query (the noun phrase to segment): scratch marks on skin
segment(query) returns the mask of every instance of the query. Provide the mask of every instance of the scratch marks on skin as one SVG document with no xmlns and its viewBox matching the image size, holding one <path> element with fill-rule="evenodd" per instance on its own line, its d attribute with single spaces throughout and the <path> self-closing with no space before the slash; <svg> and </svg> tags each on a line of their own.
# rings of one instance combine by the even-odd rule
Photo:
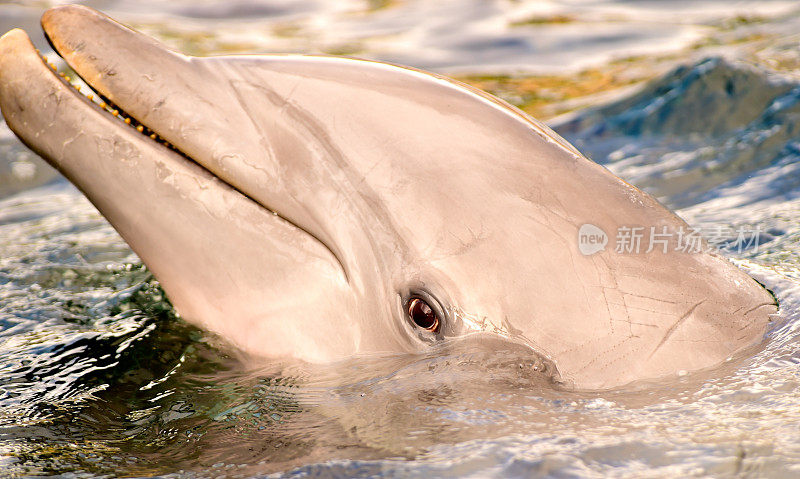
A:
<svg viewBox="0 0 800 479">
<path fill-rule="evenodd" d="M 626 296 L 649 300 L 661 303 L 670 304 L 672 305 L 679 304 L 679 302 L 662 298 L 644 295 L 630 292 L 622 291 Z"/>
<path fill-rule="evenodd" d="M 627 324 L 629 327 L 634 325 L 643 327 L 652 328 L 658 328 L 658 326 L 653 324 L 634 321 L 629 318 L 621 319 L 616 319 L 612 317 L 611 320 L 613 322 L 618 322 Z M 640 337 L 637 335 L 633 334 L 632 330 L 629 329 L 629 334 L 633 337 Z M 624 304 L 619 306 L 625 306 Z"/>
<path fill-rule="evenodd" d="M 612 303 L 609 298 L 611 291 L 615 291 L 622 296 L 622 304 L 621 305 L 625 313 L 625 320 L 622 321 L 629 323 L 629 333 L 632 333 L 632 329 L 630 323 L 630 316 L 625 301 L 625 297 L 622 293 L 618 282 L 616 276 L 612 273 L 613 269 L 602 255 L 598 255 L 594 261 L 601 262 L 604 269 L 608 274 L 607 278 L 613 282 L 613 286 L 603 286 L 601 281 L 601 290 L 604 300 L 609 321 L 609 329 L 613 335 L 615 331 L 614 324 L 614 314 L 611 309 Z"/>
<path fill-rule="evenodd" d="M 751 313 L 763 307 L 777 307 L 777 304 L 773 302 L 765 302 L 767 303 L 762 303 L 755 306 L 747 310 L 744 314 L 744 316 L 746 316 Z"/>
<path fill-rule="evenodd" d="M 608 357 L 612 358 L 600 364 L 599 368 L 594 368 L 604 370 L 615 363 L 616 363 L 629 357 L 629 356 L 636 351 L 631 350 L 623 354 L 615 354 L 613 353 L 628 342 L 636 338 L 632 336 L 623 338 L 609 347 L 604 349 L 601 353 L 597 354 L 589 361 L 575 371 L 577 373 L 583 372 L 600 361 L 602 357 Z M 608 341 L 609 337 L 601 337 L 589 342 Z"/>
<path fill-rule="evenodd" d="M 132 165 L 136 165 L 141 156 L 140 150 L 130 142 L 117 135 L 109 137 L 101 136 L 96 136 L 96 145 L 98 150 L 98 154 L 102 155 L 106 155 L 111 152 L 112 157 L 119 160 L 127 163 L 132 162 Z M 79 133 L 79 136 L 83 133 Z"/>
<path fill-rule="evenodd" d="M 490 237 L 485 231 L 483 223 L 480 223 L 480 232 L 476 233 L 467 225 L 464 226 L 468 233 L 469 237 L 465 240 L 461 238 L 454 232 L 448 233 L 460 244 L 457 248 L 451 252 L 452 255 L 457 256 L 461 255 L 476 247 Z"/>
<path fill-rule="evenodd" d="M 555 237 L 559 238 L 565 246 L 563 250 L 567 254 L 572 271 L 578 272 L 579 270 L 576 261 L 577 248 L 572 247 L 572 238 L 569 237 L 552 222 L 550 215 L 544 215 L 537 217 L 527 214 L 526 213 L 525 217 L 535 223 L 540 225 L 548 231 Z M 591 308 L 589 301 L 590 294 L 588 289 L 590 286 L 586 283 L 590 280 L 581 274 L 578 274 L 580 287 L 582 294 L 575 296 L 583 298 L 587 308 Z M 556 221 L 560 218 L 566 226 L 572 223 L 563 215 L 554 210 L 547 210 L 547 213 L 554 213 L 556 217 Z M 547 251 L 540 249 L 539 253 L 542 255 L 548 255 Z M 563 208 L 557 197 L 553 196 L 558 205 Z M 542 208 L 541 205 L 534 205 L 538 208 Z M 613 326 L 610 322 L 610 326 L 613 331 Z M 609 311 L 609 318 L 611 316 Z"/>
<path fill-rule="evenodd" d="M 629 304 L 626 300 L 625 303 L 621 305 L 625 307 L 627 311 L 634 310 L 639 311 L 647 313 L 658 314 L 665 314 L 663 310 L 643 307 Z M 633 295 L 626 294 L 625 298 L 631 297 Z M 617 303 L 608 303 L 613 305 L 617 305 Z M 633 322 L 629 320 L 629 323 L 633 324 Z"/>
<path fill-rule="evenodd" d="M 573 373 L 579 373 L 590 370 L 605 370 L 620 364 L 624 361 L 646 356 L 648 360 L 674 336 L 676 332 L 692 315 L 705 300 L 692 305 L 664 331 L 660 325 L 663 318 L 682 302 L 639 294 L 619 288 L 615 274 L 606 279 L 611 283 L 600 288 L 606 301 L 609 324 L 608 334 L 587 340 L 566 351 L 558 352 L 562 356 L 584 349 L 589 353 Z M 653 347 L 650 338 L 659 342 Z M 708 343 L 717 343 L 715 339 L 707 339 Z M 648 348 L 654 349 L 647 356 Z M 668 310 L 658 308 L 660 304 Z M 639 304 L 642 300 L 649 304 Z M 663 330 L 663 336 L 658 332 Z M 646 313 L 643 317 L 640 313 Z"/>
<path fill-rule="evenodd" d="M 682 316 L 667 330 L 664 336 L 648 357 L 648 360 L 665 344 L 674 333 L 692 314 L 699 306 L 705 302 L 705 300 L 702 300 L 695 304 Z"/>
<path fill-rule="evenodd" d="M 288 110 L 289 108 L 294 107 L 294 103 L 291 101 L 294 95 L 301 83 L 301 80 L 296 81 L 287 95 L 285 95 L 283 100 L 284 104 L 281 111 L 284 112 Z"/>
<path fill-rule="evenodd" d="M 84 136 L 84 131 L 79 130 L 75 135 L 69 138 L 65 139 L 62 144 L 60 158 L 64 158 L 66 156 L 65 153 L 68 147 L 80 138 Z"/>
<path fill-rule="evenodd" d="M 764 302 L 752 307 L 745 311 L 742 316 L 744 320 L 742 325 L 736 329 L 736 332 L 741 333 L 746 330 L 748 330 L 760 324 L 758 321 L 748 321 L 747 316 L 765 307 L 772 308 L 774 313 L 777 312 L 777 303 L 773 302 Z M 750 335 L 750 333 L 745 333 L 736 338 L 738 342 L 747 339 Z M 772 321 L 772 314 L 769 315 L 768 323 Z"/>
<path fill-rule="evenodd" d="M 359 183 L 360 186 L 365 184 L 372 173 L 378 166 L 384 163 L 384 158 L 379 155 L 377 159 L 366 169 Z"/>
</svg>

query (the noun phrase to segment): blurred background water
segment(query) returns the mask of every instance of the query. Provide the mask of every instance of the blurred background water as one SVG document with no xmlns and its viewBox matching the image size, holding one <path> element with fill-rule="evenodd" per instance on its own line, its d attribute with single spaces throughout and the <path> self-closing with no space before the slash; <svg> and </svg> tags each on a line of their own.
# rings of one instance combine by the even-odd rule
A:
<svg viewBox="0 0 800 479">
<path fill-rule="evenodd" d="M 494 93 L 548 123 L 591 158 L 659 198 L 700 231 L 709 232 L 726 255 L 769 288 L 780 302 L 782 320 L 759 347 L 713 371 L 601 393 L 566 392 L 525 373 L 530 356 L 507 345 L 460 344 L 420 357 L 362 359 L 322 367 L 280 362 L 253 369 L 229 353 L 222 341 L 179 320 L 148 270 L 81 194 L 27 149 L 0 122 L 0 475 L 235 477 L 274 474 L 296 477 L 500 477 L 563 476 L 608 477 L 745 476 L 796 477 L 800 472 L 800 350 L 800 222 L 800 5 L 792 1 L 454 0 L 288 0 L 190 1 L 122 0 L 85 3 L 190 54 L 299 52 L 343 54 L 404 64 L 450 75 Z M 38 17 L 54 1 L 0 2 L 0 31 L 23 26 L 45 54 L 56 60 L 40 33 Z M 736 230 L 744 227 L 760 232 L 757 248 L 736 249 Z"/>
</svg>

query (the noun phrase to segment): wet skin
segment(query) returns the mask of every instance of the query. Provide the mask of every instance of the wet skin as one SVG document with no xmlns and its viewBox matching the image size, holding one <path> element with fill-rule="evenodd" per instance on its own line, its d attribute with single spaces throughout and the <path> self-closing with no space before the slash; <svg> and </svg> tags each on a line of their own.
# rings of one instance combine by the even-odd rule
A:
<svg viewBox="0 0 800 479">
<path fill-rule="evenodd" d="M 74 183 L 110 222 L 156 276 L 183 318 L 219 333 L 242 351 L 265 357 L 289 356 L 312 362 L 336 361 L 358 355 L 418 353 L 475 334 L 524 344 L 551 363 L 556 379 L 570 388 L 604 388 L 711 367 L 762 340 L 776 305 L 770 293 L 725 259 L 712 251 L 688 252 L 658 246 L 646 253 L 649 228 L 674 235 L 690 227 L 651 197 L 588 160 L 551 130 L 496 98 L 441 76 L 382 63 L 336 57 L 276 55 L 199 58 L 183 56 L 85 6 L 64 6 L 47 10 L 41 22 L 53 47 L 105 101 L 102 107 L 77 91 L 49 68 L 20 29 L 0 38 L 0 108 L 11 130 Z M 642 227 L 645 235 L 641 252 L 616 252 L 613 242 L 594 254 L 582 254 L 578 232 L 587 223 L 609 234 L 623 227 Z"/>
</svg>

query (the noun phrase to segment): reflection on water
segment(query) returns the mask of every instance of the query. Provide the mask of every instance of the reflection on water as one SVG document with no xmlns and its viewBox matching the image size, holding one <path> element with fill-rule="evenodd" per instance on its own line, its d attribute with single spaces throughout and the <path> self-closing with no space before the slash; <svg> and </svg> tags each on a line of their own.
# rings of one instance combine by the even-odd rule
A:
<svg viewBox="0 0 800 479">
<path fill-rule="evenodd" d="M 725 252 L 778 297 L 783 320 L 762 345 L 713 371 L 601 393 L 575 393 L 550 381 L 546 365 L 523 349 L 468 340 L 446 344 L 426 357 L 358 358 L 324 367 L 284 362 L 255 367 L 229 351 L 220 340 L 177 319 L 156 282 L 131 251 L 79 193 L 20 145 L 3 126 L 0 130 L 0 467 L 5 474 L 88 474 L 242 476 L 281 472 L 289 476 L 525 477 L 538 475 L 617 476 L 755 475 L 797 476 L 800 457 L 799 411 L 800 218 L 800 83 L 791 71 L 797 65 L 796 30 L 800 17 L 792 2 L 646 2 L 324 1 L 150 2 L 101 1 L 92 3 L 188 52 L 295 51 L 352 53 L 460 74 L 531 111 L 553 115 L 586 105 L 590 108 L 554 120 L 553 126 L 589 156 L 654 194 L 698 228 L 756 226 L 761 233 L 758 249 Z M 33 33 L 42 4 L 0 5 L 0 28 L 22 25 Z"/>
</svg>

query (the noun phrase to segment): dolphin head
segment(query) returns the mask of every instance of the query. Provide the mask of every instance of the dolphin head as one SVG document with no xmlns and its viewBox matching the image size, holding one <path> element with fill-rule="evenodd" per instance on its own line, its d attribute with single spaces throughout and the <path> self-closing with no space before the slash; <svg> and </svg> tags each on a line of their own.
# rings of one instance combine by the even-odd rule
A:
<svg viewBox="0 0 800 479">
<path fill-rule="evenodd" d="M 492 96 L 438 75 L 382 63 L 337 57 L 280 55 L 198 58 L 183 56 L 87 7 L 65 6 L 47 10 L 41 22 L 51 45 L 103 100 L 103 106 L 76 91 L 46 66 L 22 31 L 11 31 L 0 40 L 0 107 L 11 130 L 79 187 L 151 269 L 183 318 L 219 333 L 243 350 L 267 357 L 290 356 L 313 362 L 335 361 L 359 354 L 424 352 L 467 335 L 487 335 L 522 344 L 553 364 L 560 381 L 578 388 L 602 388 L 713 366 L 762 339 L 776 304 L 768 291 L 702 243 L 691 252 L 675 243 L 691 229 L 651 197 L 587 159 L 547 127 Z"/>
</svg>

